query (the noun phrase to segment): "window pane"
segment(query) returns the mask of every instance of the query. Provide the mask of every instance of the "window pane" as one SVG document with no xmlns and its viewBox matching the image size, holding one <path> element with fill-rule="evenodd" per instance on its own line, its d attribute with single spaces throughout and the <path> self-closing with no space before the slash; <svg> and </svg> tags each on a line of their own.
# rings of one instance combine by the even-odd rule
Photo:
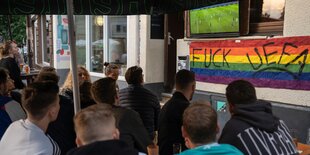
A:
<svg viewBox="0 0 310 155">
<path fill-rule="evenodd" d="M 90 71 L 93 72 L 103 73 L 103 51 L 103 16 L 92 16 L 92 23 L 91 21 L 92 31 L 91 35 L 92 41 L 92 45 L 91 58 Z"/>
<path fill-rule="evenodd" d="M 122 70 L 127 67 L 127 44 L 126 46 L 127 40 L 127 16 L 109 16 L 109 21 L 108 25 L 109 31 L 109 44 L 108 57 L 108 61 L 111 63 L 118 64 L 121 69 L 122 67 Z M 123 71 L 120 75 L 124 75 Z"/>
<path fill-rule="evenodd" d="M 284 20 L 284 14 L 285 0 L 257 0 L 253 1 L 253 0 L 251 2 L 250 19 L 251 23 L 267 22 L 282 21 Z"/>
<path fill-rule="evenodd" d="M 51 37 L 49 36 L 53 33 L 49 33 L 52 31 L 50 31 L 51 27 L 50 26 L 51 20 L 49 15 L 44 16 L 46 17 L 46 24 L 45 22 L 46 26 L 45 24 L 46 32 L 46 49 L 44 53 L 43 54 L 43 61 L 47 63 L 50 63 L 51 61 L 51 55 L 50 50 L 51 52 L 50 45 Z"/>
<path fill-rule="evenodd" d="M 76 41 L 77 59 L 77 64 L 79 65 L 86 66 L 86 43 L 85 26 L 85 16 L 83 15 L 76 15 L 75 18 L 76 37 Z"/>
</svg>

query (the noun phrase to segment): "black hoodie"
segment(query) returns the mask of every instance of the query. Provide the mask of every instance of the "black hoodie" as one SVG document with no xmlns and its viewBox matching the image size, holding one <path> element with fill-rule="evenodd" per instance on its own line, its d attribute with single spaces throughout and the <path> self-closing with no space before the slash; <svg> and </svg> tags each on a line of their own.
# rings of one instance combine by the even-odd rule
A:
<svg viewBox="0 0 310 155">
<path fill-rule="evenodd" d="M 222 132 L 222 134 L 219 140 L 219 143 L 224 143 L 233 145 L 245 154 L 251 154 L 255 155 L 258 154 L 266 155 L 270 154 L 274 155 L 281 154 L 285 155 L 298 154 L 295 146 L 290 135 L 287 127 L 282 120 L 280 120 L 272 114 L 272 108 L 270 102 L 259 100 L 254 103 L 244 104 L 236 104 L 231 118 L 226 124 Z"/>
<path fill-rule="evenodd" d="M 67 153 L 67 155 L 136 155 L 140 154 L 134 149 L 128 146 L 125 142 L 118 140 L 108 140 L 106 141 L 101 141 L 92 143 L 78 148 L 72 150 Z"/>
</svg>

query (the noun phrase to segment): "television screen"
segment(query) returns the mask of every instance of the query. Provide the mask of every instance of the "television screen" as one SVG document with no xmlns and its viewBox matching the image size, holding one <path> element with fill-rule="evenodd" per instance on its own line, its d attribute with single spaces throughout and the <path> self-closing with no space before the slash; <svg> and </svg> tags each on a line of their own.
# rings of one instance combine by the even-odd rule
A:
<svg viewBox="0 0 310 155">
<path fill-rule="evenodd" d="M 216 5 L 209 6 L 202 8 L 189 11 L 190 29 L 190 34 L 194 36 L 203 34 L 206 36 L 218 36 L 218 34 L 222 35 L 226 35 L 230 33 L 236 35 L 239 33 L 239 2 L 237 1 L 233 1 L 235 2 L 224 3 Z M 225 34 L 222 33 L 227 33 Z"/>
</svg>

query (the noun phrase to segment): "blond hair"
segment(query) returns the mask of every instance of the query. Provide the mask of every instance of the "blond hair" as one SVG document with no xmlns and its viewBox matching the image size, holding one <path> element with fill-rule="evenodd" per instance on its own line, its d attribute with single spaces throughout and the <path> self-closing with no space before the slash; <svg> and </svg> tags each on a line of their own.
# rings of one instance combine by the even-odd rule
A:
<svg viewBox="0 0 310 155">
<path fill-rule="evenodd" d="M 88 107 L 82 110 L 78 113 L 76 115 L 74 118 L 75 129 L 77 136 L 84 144 L 88 144 L 96 141 L 113 139 L 113 132 L 115 131 L 116 127 L 116 120 L 111 106 L 107 104 L 97 104 Z"/>
<path fill-rule="evenodd" d="M 71 70 L 70 70 L 64 83 L 61 89 L 68 89 L 72 90 L 73 88 L 72 72 Z M 90 76 L 88 71 L 82 66 L 78 66 L 78 70 L 83 70 L 84 74 L 85 78 L 86 76 L 86 81 L 90 81 Z"/>
</svg>

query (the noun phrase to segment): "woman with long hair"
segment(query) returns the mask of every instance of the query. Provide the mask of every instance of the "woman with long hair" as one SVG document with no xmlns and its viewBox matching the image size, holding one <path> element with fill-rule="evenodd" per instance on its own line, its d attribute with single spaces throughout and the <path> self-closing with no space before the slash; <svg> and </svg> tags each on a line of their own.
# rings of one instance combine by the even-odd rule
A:
<svg viewBox="0 0 310 155">
<path fill-rule="evenodd" d="M 73 87 L 72 74 L 71 70 L 70 70 L 64 83 L 60 91 L 60 94 L 64 96 L 65 96 L 73 101 Z M 90 77 L 89 73 L 84 67 L 80 66 L 78 66 L 78 79 L 79 85 L 84 81 L 89 81 L 90 83 Z"/>
</svg>

